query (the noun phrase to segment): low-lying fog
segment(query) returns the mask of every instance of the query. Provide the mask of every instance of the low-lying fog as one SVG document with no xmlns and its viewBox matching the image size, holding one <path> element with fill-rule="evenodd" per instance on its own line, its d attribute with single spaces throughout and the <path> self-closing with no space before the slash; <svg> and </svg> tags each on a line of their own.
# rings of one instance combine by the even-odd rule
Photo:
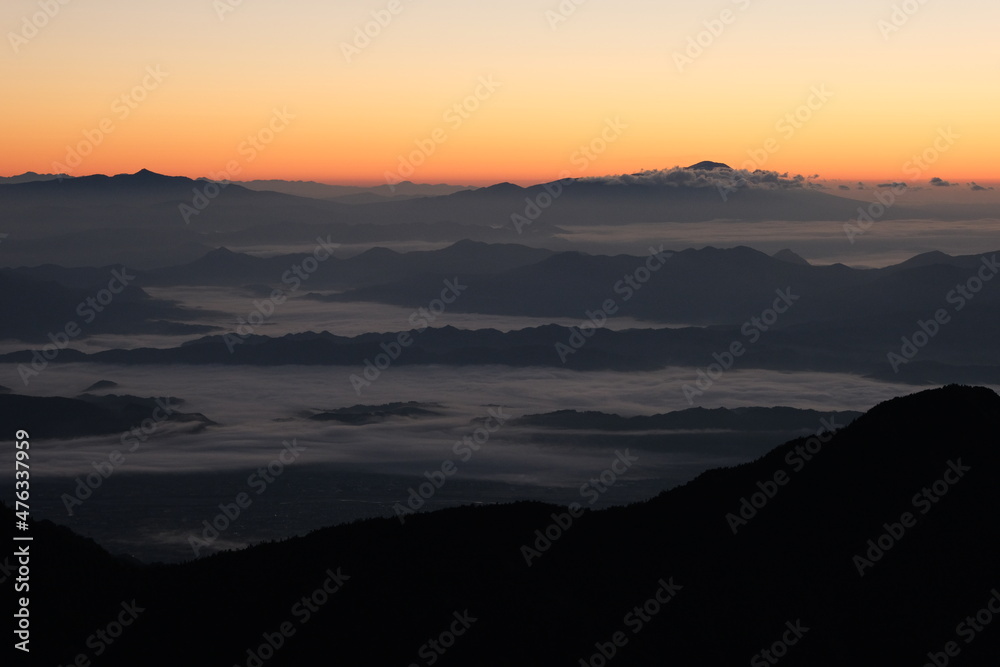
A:
<svg viewBox="0 0 1000 667">
<path fill-rule="evenodd" d="M 464 367 L 389 367 L 377 381 L 357 395 L 348 378 L 362 369 L 342 367 L 105 366 L 92 364 L 52 365 L 20 392 L 35 395 L 75 395 L 100 378 L 119 383 L 112 393 L 146 396 L 170 395 L 186 400 L 180 411 L 202 413 L 219 424 L 195 433 L 191 424 L 162 424 L 131 452 L 116 435 L 33 443 L 32 476 L 38 489 L 36 513 L 147 559 L 179 559 L 193 556 L 186 536 L 241 491 L 248 491 L 248 474 L 276 459 L 288 440 L 303 449 L 228 537 L 234 547 L 256 540 L 285 536 L 357 518 L 393 515 L 393 506 L 449 459 L 459 469 L 423 509 L 470 502 L 497 502 L 534 498 L 566 503 L 581 500 L 580 486 L 609 468 L 619 450 L 630 447 L 637 460 L 592 507 L 638 501 L 691 479 L 706 469 L 753 459 L 781 442 L 733 434 L 706 451 L 656 446 L 615 432 L 597 436 L 578 446 L 549 442 L 538 431 L 507 424 L 498 428 L 466 462 L 453 449 L 464 436 L 472 436 L 490 410 L 509 417 L 565 409 L 596 410 L 632 416 L 690 408 L 680 388 L 695 379 L 695 368 L 674 368 L 644 373 L 588 372 L 492 366 Z M 880 401 L 915 391 L 913 386 L 886 384 L 851 375 L 730 370 L 696 404 L 705 407 L 772 406 L 781 405 L 825 411 L 869 408 Z M 395 401 L 436 403 L 437 416 L 390 419 L 382 423 L 359 426 L 307 419 L 309 413 L 359 404 L 378 405 Z M 93 463 L 106 461 L 115 449 L 126 457 L 109 479 L 68 516 L 64 493 L 73 496 L 77 478 L 94 472 Z M 16 378 L 16 367 L 2 365 L 0 377 Z"/>
<path fill-rule="evenodd" d="M 292 296 L 275 307 L 272 315 L 253 329 L 256 334 L 276 337 L 288 334 L 315 331 L 328 331 L 336 335 L 349 337 L 374 332 L 396 332 L 414 329 L 409 320 L 415 309 L 367 302 L 335 303 L 306 298 L 304 293 Z M 152 297 L 178 301 L 182 307 L 215 312 L 190 323 L 219 327 L 218 334 L 236 332 L 243 322 L 256 321 L 257 305 L 262 299 L 246 290 L 225 287 L 144 288 Z M 544 318 L 450 312 L 446 311 L 429 324 L 436 328 L 450 326 L 461 329 L 495 329 L 503 332 L 552 324 L 579 326 L 583 318 Z M 204 336 L 199 334 L 189 336 L 96 334 L 71 343 L 68 347 L 87 353 L 92 353 L 110 349 L 171 348 Z M 635 328 L 679 328 L 691 325 L 641 321 L 630 317 L 617 316 L 608 319 L 606 327 L 615 330 Z M 0 354 L 30 349 L 36 346 L 13 340 L 1 340 Z"/>
</svg>

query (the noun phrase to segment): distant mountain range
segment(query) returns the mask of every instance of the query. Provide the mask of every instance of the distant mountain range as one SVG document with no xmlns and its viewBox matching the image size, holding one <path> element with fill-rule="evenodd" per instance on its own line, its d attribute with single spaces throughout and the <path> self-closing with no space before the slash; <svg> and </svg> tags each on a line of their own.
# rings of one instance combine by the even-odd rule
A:
<svg viewBox="0 0 1000 667">
<path fill-rule="evenodd" d="M 319 199 L 335 199 L 356 197 L 362 195 L 372 195 L 372 201 L 392 197 L 408 198 L 445 195 L 464 190 L 476 189 L 475 186 L 467 186 L 443 184 L 422 184 L 404 181 L 392 185 L 364 186 L 334 185 L 312 181 L 270 179 L 268 180 L 234 181 L 229 182 L 256 191 L 269 191 Z M 22 174 L 9 177 L 0 177 L 0 185 L 78 178 L 67 174 L 40 174 L 30 171 Z M 199 178 L 196 181 L 208 181 L 211 179 Z"/>
<path fill-rule="evenodd" d="M 390 198 L 398 200 L 422 197 L 449 195 L 460 191 L 477 189 L 474 187 L 443 184 L 418 184 L 406 181 L 391 185 L 382 185 L 369 187 L 332 185 L 311 181 L 255 180 L 253 181 L 233 181 L 233 183 L 257 191 L 273 191 L 297 196 L 331 200 L 346 203 L 372 203 L 386 200 Z"/>
<path fill-rule="evenodd" d="M 24 181 L 0 186 L 0 227 L 5 235 L 0 265 L 13 266 L 48 264 L 91 266 L 121 262 L 136 268 L 162 267 L 194 260 L 220 244 L 277 246 L 314 244 L 317 237 L 331 236 L 337 244 L 419 241 L 439 243 L 467 239 L 499 241 L 520 239 L 513 229 L 495 229 L 482 224 L 472 216 L 459 220 L 430 215 L 419 218 L 395 210 L 379 211 L 366 206 L 268 191 L 257 191 L 235 183 L 224 186 L 182 177 L 167 177 L 144 170 L 133 174 Z M 539 223 L 529 236 L 540 236 L 555 228 Z"/>
<path fill-rule="evenodd" d="M 955 257 L 932 252 L 883 269 L 852 269 L 841 265 L 814 266 L 744 248 L 662 251 L 662 265 L 637 283 L 638 270 L 661 261 L 655 257 L 606 256 L 464 241 L 442 250 L 402 253 L 377 248 L 347 260 L 327 259 L 299 287 L 308 298 L 334 302 L 376 301 L 414 309 L 415 317 L 399 323 L 398 332 L 427 326 L 398 363 L 543 365 L 585 369 L 645 369 L 674 365 L 704 367 L 739 342 L 743 351 L 733 363 L 739 367 L 856 372 L 909 382 L 940 381 L 992 382 L 999 375 L 1000 353 L 993 335 L 1000 323 L 1000 291 L 986 287 L 998 253 Z M 174 349 L 103 352 L 87 358 L 111 363 L 360 364 L 380 353 L 380 345 L 396 333 L 346 338 L 324 333 L 305 333 L 279 338 L 241 337 L 236 354 L 229 355 L 223 335 L 210 336 Z M 0 305 L 22 315 L 5 321 L 0 336 L 34 342 L 61 331 L 90 293 L 115 268 L 81 269 L 45 266 L 0 273 Z M 306 255 L 259 258 L 219 249 L 188 265 L 136 273 L 135 285 L 257 285 L 264 294 L 274 285 L 287 292 L 285 280 Z M 214 330 L 197 322 L 207 314 L 152 299 L 135 286 L 82 333 L 210 333 Z M 459 290 L 446 311 L 579 320 L 582 331 L 554 325 L 504 333 L 494 330 L 462 331 L 438 325 L 418 311 L 439 297 L 448 280 Z M 698 328 L 593 332 L 593 327 L 618 316 Z M 19 363 L 32 355 L 26 351 L 1 358 Z M 328 297 L 305 291 L 322 289 L 346 290 Z M 59 361 L 84 358 L 66 349 Z M 972 279 L 980 281 L 978 291 L 968 291 Z M 900 363 L 888 363 L 893 352 Z"/>
<path fill-rule="evenodd" d="M 382 241 L 455 241 L 466 239 L 495 242 L 528 242 L 550 238 L 565 226 L 698 222 L 716 220 L 769 221 L 847 221 L 858 216 L 858 201 L 840 197 L 770 172 L 743 173 L 703 163 L 687 168 L 610 177 L 570 179 L 524 188 L 508 183 L 442 194 L 461 186 L 403 186 L 410 194 L 386 198 L 378 188 L 333 199 L 302 196 L 252 188 L 279 187 L 273 183 L 223 184 L 157 174 L 147 170 L 113 176 L 98 175 L 0 184 L 0 227 L 8 236 L 0 261 L 9 266 L 45 263 L 88 265 L 127 260 L 138 268 L 190 261 L 217 245 L 302 245 L 329 234 L 338 243 L 368 243 Z M 911 205 L 901 201 L 884 212 L 881 219 L 978 219 L 996 216 L 994 206 L 977 204 Z M 316 187 L 301 184 L 281 186 L 287 191 L 316 193 Z"/>
<path fill-rule="evenodd" d="M 947 649 L 967 665 L 992 665 L 1000 651 L 1000 636 L 986 621 L 998 593 L 1000 452 L 994 443 L 1000 398 L 989 389 L 949 386 L 881 403 L 832 436 L 796 439 L 743 466 L 712 470 L 647 502 L 600 511 L 527 503 L 454 509 L 396 519 L 374 519 L 315 531 L 309 535 L 171 566 L 144 566 L 112 558 L 96 544 L 48 522 L 32 522 L 31 570 L 46 574 L 31 580 L 32 638 L 32 658 L 42 664 L 68 664 L 91 647 L 86 641 L 126 609 L 137 620 L 102 648 L 101 665 L 198 665 L 425 664 L 422 654 L 452 665 L 706 665 L 781 664 L 822 667 L 944 664 Z M 3 505 L 0 515 L 9 536 L 16 521 L 12 509 Z"/>
<path fill-rule="evenodd" d="M 912 337 L 916 324 L 894 331 L 883 322 L 826 324 L 772 330 L 752 344 L 740 327 L 661 329 L 597 330 L 589 339 L 577 329 L 553 325 L 503 332 L 493 329 L 463 330 L 448 326 L 407 331 L 411 343 L 391 364 L 400 366 L 435 364 L 451 366 L 488 365 L 559 367 L 575 370 L 649 371 L 674 366 L 691 367 L 689 386 L 713 385 L 696 372 L 718 374 L 729 368 L 855 373 L 895 382 L 932 383 L 955 381 L 1000 384 L 1000 353 L 991 334 L 997 327 L 996 312 L 954 323 L 896 372 L 886 356 L 892 351 L 900 352 L 900 330 Z M 204 337 L 173 348 L 116 349 L 88 354 L 67 348 L 50 363 L 83 362 L 132 365 L 205 364 L 270 366 L 291 365 L 341 366 L 360 374 L 399 337 L 399 333 L 371 333 L 350 337 L 308 332 L 274 338 L 256 335 L 244 336 L 231 333 Z M 30 364 L 37 352 L 29 350 L 0 355 L 1 363 Z M 742 354 L 730 359 L 726 356 L 735 341 L 743 343 Z"/>
<path fill-rule="evenodd" d="M 503 183 L 484 188 L 455 190 L 460 186 L 403 186 L 413 192 L 436 193 L 416 199 L 379 201 L 359 206 L 265 190 L 260 183 L 218 185 L 207 181 L 160 175 L 144 169 L 134 174 L 102 175 L 14 183 L 0 188 L 0 201 L 6 210 L 1 222 L 25 227 L 30 220 L 32 232 L 66 230 L 68 221 L 55 218 L 59 210 L 77 208 L 71 227 L 184 227 L 189 224 L 202 231 L 220 231 L 251 228 L 287 219 L 301 224 L 435 222 L 447 221 L 479 225 L 513 227 L 512 217 L 519 214 L 531 224 L 609 224 L 615 222 L 686 222 L 719 219 L 768 220 L 846 220 L 856 213 L 858 202 L 800 186 L 798 182 L 779 179 L 741 185 L 723 199 L 716 185 L 726 182 L 724 176 L 675 181 L 654 176 L 623 180 L 619 177 L 571 179 L 527 187 Z M 912 216 L 916 209 L 899 206 L 888 212 L 892 219 Z M 687 174 L 716 173 L 692 168 Z M 186 220 L 181 205 L 191 206 Z M 538 216 L 530 209 L 534 201 Z"/>
<path fill-rule="evenodd" d="M 29 171 L 22 174 L 9 177 L 0 177 L 0 185 L 24 183 L 39 181 L 61 180 L 74 177 L 64 173 L 60 174 L 41 174 Z"/>
<path fill-rule="evenodd" d="M 655 322 L 702 325 L 742 323 L 773 305 L 779 290 L 791 290 L 790 307 L 773 324 L 780 327 L 813 322 L 881 321 L 931 316 L 938 308 L 958 306 L 946 303 L 947 296 L 975 275 L 987 259 L 987 275 L 995 274 L 989 263 L 998 253 L 953 257 L 936 252 L 881 269 L 853 269 L 843 265 L 817 266 L 787 260 L 789 256 L 773 257 L 747 247 L 723 249 L 707 248 L 678 251 L 656 248 L 647 257 L 590 255 L 577 252 L 550 253 L 538 261 L 502 270 L 502 262 L 493 258 L 494 271 L 478 270 L 462 272 L 444 262 L 439 270 L 393 280 L 388 270 L 382 283 L 320 298 L 333 302 L 372 301 L 416 308 L 432 300 L 446 278 L 465 277 L 469 288 L 448 308 L 453 311 L 525 316 L 587 318 L 587 312 L 597 312 L 596 321 L 608 315 L 600 313 L 606 300 L 613 300 L 615 313 Z M 983 290 L 968 302 L 970 309 L 991 308 L 1000 303 L 1000 290 Z M 473 243 L 460 246 L 471 255 L 504 254 L 515 246 L 490 246 L 472 254 Z M 387 254 L 381 264 L 395 264 Z"/>
<path fill-rule="evenodd" d="M 340 295 L 311 297 L 331 301 L 371 301 L 416 308 L 432 300 L 445 279 L 466 278 L 476 283 L 449 307 L 450 311 L 546 317 L 586 317 L 585 313 L 599 308 L 607 297 L 616 300 L 620 313 L 649 321 L 685 324 L 738 324 L 775 300 L 775 291 L 790 288 L 797 299 L 777 326 L 808 322 L 883 317 L 896 312 L 926 316 L 942 305 L 949 291 L 989 265 L 1000 251 L 959 257 L 933 251 L 881 269 L 855 269 L 841 265 L 813 266 L 787 249 L 772 256 L 747 247 L 675 250 L 654 248 L 647 257 L 593 255 L 577 252 L 558 252 L 516 244 L 490 244 L 465 240 L 439 250 L 402 252 L 377 247 L 346 259 L 325 258 L 302 284 L 302 290 L 344 290 Z M 152 270 L 135 271 L 136 284 L 144 286 L 223 286 L 268 285 L 281 287 L 284 274 L 308 257 L 308 253 L 259 257 L 218 248 L 191 262 Z M 73 268 L 46 265 L 7 271 L 7 276 L 55 282 L 68 288 L 100 284 L 114 267 Z M 971 308 L 999 302 L 1000 292 L 991 289 L 979 292 L 968 303 Z"/>
</svg>

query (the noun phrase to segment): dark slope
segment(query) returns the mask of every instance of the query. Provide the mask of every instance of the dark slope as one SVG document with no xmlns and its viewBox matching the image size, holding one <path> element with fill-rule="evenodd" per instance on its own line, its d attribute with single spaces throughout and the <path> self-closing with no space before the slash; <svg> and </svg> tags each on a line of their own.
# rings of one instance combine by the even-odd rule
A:
<svg viewBox="0 0 1000 667">
<path fill-rule="evenodd" d="M 690 324 L 740 324 L 774 303 L 778 289 L 796 296 L 794 307 L 780 317 L 780 326 L 804 322 L 872 322 L 874 318 L 886 324 L 912 323 L 916 317 L 929 317 L 940 307 L 952 308 L 946 298 L 959 285 L 965 285 L 982 268 L 985 275 L 996 275 L 995 251 L 980 256 L 942 257 L 932 262 L 911 262 L 876 270 L 853 269 L 842 265 L 822 266 L 794 263 L 743 246 L 729 249 L 708 247 L 675 252 L 657 247 L 648 257 L 590 255 L 578 252 L 560 252 L 508 270 L 458 272 L 441 268 L 421 275 L 411 270 L 403 280 L 386 276 L 380 283 L 324 298 L 330 301 L 373 301 L 416 308 L 434 298 L 445 278 L 464 277 L 469 287 L 449 309 L 454 311 L 541 317 L 585 317 L 585 312 L 598 310 L 606 299 L 614 300 L 617 314 L 651 321 Z M 996 310 L 1000 303 L 1000 290 L 989 288 L 974 296 L 973 308 Z"/>
<path fill-rule="evenodd" d="M 712 429 L 742 431 L 807 429 L 814 431 L 822 418 L 833 417 L 846 425 L 861 413 L 850 411 L 831 413 L 784 407 L 752 407 L 707 409 L 699 407 L 655 415 L 626 417 L 615 414 L 593 411 L 562 410 L 543 414 L 533 414 L 513 419 L 510 423 L 515 425 L 562 429 L 583 429 L 609 431 L 676 430 L 695 430 Z"/>
<path fill-rule="evenodd" d="M 522 552 L 564 509 L 532 504 L 457 509 L 393 520 L 372 520 L 315 532 L 307 536 L 171 567 L 124 568 L 47 523 L 32 527 L 40 555 L 33 601 L 39 665 L 68 660 L 86 650 L 86 636 L 112 619 L 121 601 L 135 600 L 147 610 L 101 658 L 103 665 L 248 665 L 247 648 L 255 650 L 285 622 L 294 633 L 265 664 L 428 664 L 418 651 L 466 610 L 477 619 L 437 665 L 579 665 L 621 630 L 628 644 L 616 651 L 615 665 L 686 664 L 731 666 L 748 662 L 783 636 L 787 622 L 809 628 L 780 664 L 817 666 L 922 664 L 949 641 L 958 641 L 963 665 L 993 665 L 1000 654 L 1000 633 L 988 626 L 967 645 L 955 625 L 985 606 L 997 585 L 1000 462 L 996 442 L 1000 397 L 988 389 L 949 386 L 880 404 L 835 436 L 797 470 L 797 451 L 806 441 L 791 441 L 758 460 L 734 469 L 716 470 L 643 504 L 584 515 L 564 530 L 549 529 L 555 541 L 527 566 Z M 725 516 L 780 470 L 790 479 L 735 536 Z M 919 517 L 861 577 L 854 559 L 906 511 Z M 297 604 L 339 571 L 350 578 L 306 619 Z M 630 611 L 654 597 L 663 582 L 680 587 L 672 601 L 638 623 Z M 925 515 L 912 498 L 960 465 L 966 467 L 928 508 Z M 9 526 L 14 520 L 5 508 L 0 519 Z"/>
<path fill-rule="evenodd" d="M 94 334 L 150 334 L 183 335 L 206 333 L 217 329 L 211 326 L 181 323 L 171 320 L 197 320 L 206 313 L 178 306 L 172 302 L 153 298 L 137 285 L 136 275 L 123 266 L 100 269 L 69 270 L 43 266 L 48 274 L 59 275 L 60 282 L 26 277 L 16 272 L 0 270 L 0 311 L 9 314 L 0 321 L 0 337 L 33 342 L 44 341 L 61 347 Z"/>
<path fill-rule="evenodd" d="M 537 263 L 552 255 L 552 251 L 511 244 L 490 244 L 466 240 L 439 250 L 400 253 L 384 248 L 373 248 L 347 259 L 323 258 L 304 286 L 310 289 L 355 287 L 397 281 L 408 281 L 429 274 L 459 274 L 464 275 L 498 273 Z M 145 272 L 141 275 L 145 285 L 215 285 L 276 284 L 283 281 L 292 282 L 292 269 L 310 255 L 305 254 L 285 255 L 263 258 L 233 252 L 225 248 L 219 248 L 188 264 Z"/>
<path fill-rule="evenodd" d="M 121 228 L 171 228 L 180 230 L 190 226 L 199 231 L 240 229 L 288 220 L 318 224 L 339 221 L 350 208 L 346 205 L 272 192 L 257 192 L 232 183 L 224 187 L 184 177 L 173 177 L 142 170 L 134 174 L 94 175 L 62 180 L 40 181 L 9 185 L 0 189 L 0 219 L 6 227 L 32 237 L 88 229 Z"/>
<path fill-rule="evenodd" d="M 141 426 L 144 420 L 151 419 L 155 422 L 172 421 L 197 422 L 202 425 L 211 425 L 215 423 L 199 413 L 184 413 L 177 410 L 184 402 L 173 397 L 155 398 L 146 398 L 124 395 L 110 395 L 100 396 L 85 394 L 75 398 L 26 396 L 3 393 L 0 397 L 0 431 L 12 433 L 17 430 L 26 430 L 34 439 L 72 438 L 115 433 L 123 433 Z"/>
</svg>

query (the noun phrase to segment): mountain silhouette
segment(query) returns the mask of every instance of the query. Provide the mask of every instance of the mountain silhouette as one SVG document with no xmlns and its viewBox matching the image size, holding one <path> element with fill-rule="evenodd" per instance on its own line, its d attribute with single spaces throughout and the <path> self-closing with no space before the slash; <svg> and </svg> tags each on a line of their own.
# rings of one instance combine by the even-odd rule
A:
<svg viewBox="0 0 1000 667">
<path fill-rule="evenodd" d="M 358 405 L 319 412 L 309 415 L 310 419 L 318 421 L 334 421 L 351 425 L 364 425 L 380 423 L 394 417 L 399 417 L 411 419 L 441 415 L 433 409 L 441 406 L 434 404 L 429 404 L 411 401 L 407 402 L 397 402 L 376 406 Z"/>
<path fill-rule="evenodd" d="M 778 251 L 771 256 L 777 259 L 799 265 L 809 265 L 809 262 L 791 250 L 786 248 Z"/>
<path fill-rule="evenodd" d="M 729 367 L 791 371 L 845 372 L 914 384 L 937 383 L 950 381 L 1000 383 L 1000 358 L 993 335 L 999 314 L 984 307 L 975 316 L 971 310 L 942 329 L 931 345 L 919 350 L 919 355 L 896 369 L 887 362 L 887 353 L 900 347 L 900 331 L 914 332 L 913 321 L 900 316 L 897 330 L 885 327 L 888 320 L 817 322 L 770 330 L 752 345 L 741 325 L 726 326 L 613 330 L 601 328 L 584 335 L 579 328 L 550 325 L 506 331 L 491 329 L 460 329 L 450 326 L 406 330 L 413 342 L 394 363 L 400 365 L 488 366 L 497 364 L 513 367 L 543 366 L 577 370 L 649 371 L 674 366 L 690 366 L 691 387 L 699 380 L 698 371 L 719 363 L 716 356 L 736 342 L 743 342 L 743 354 L 732 360 L 721 359 Z M 237 336 L 231 333 L 202 337 L 171 348 L 116 349 L 90 353 L 67 348 L 49 363 L 176 364 L 354 366 L 363 370 L 367 361 L 385 352 L 383 346 L 404 332 L 368 333 L 349 337 L 323 332 L 306 332 L 273 337 L 259 335 Z M 30 364 L 38 350 L 24 350 L 0 355 L 0 363 Z"/>
<path fill-rule="evenodd" d="M 829 413 L 784 407 L 751 407 L 706 409 L 698 407 L 656 415 L 627 417 L 595 411 L 564 410 L 543 414 L 527 415 L 512 420 L 511 424 L 552 428 L 610 431 L 678 430 L 728 430 L 741 431 L 806 429 L 814 432 L 823 417 L 830 417 L 846 425 L 862 413 L 851 411 Z"/>
<path fill-rule="evenodd" d="M 204 426 L 214 425 L 214 422 L 199 413 L 185 413 L 178 410 L 184 401 L 172 397 L 156 398 L 146 398 L 124 395 L 97 395 L 84 394 L 75 398 L 27 396 L 12 394 L 0 394 L 0 427 L 9 430 L 25 429 L 35 439 L 65 439 L 96 435 L 122 433 L 130 431 L 145 420 L 152 418 L 156 421 L 197 422 Z M 58 419 L 53 419 L 51 415 L 59 415 Z"/>
<path fill-rule="evenodd" d="M 423 195 L 387 196 L 376 188 L 341 201 L 249 188 L 239 184 L 158 174 L 144 169 L 134 174 L 100 175 L 11 183 L 0 186 L 0 226 L 6 234 L 3 257 L 20 257 L 19 265 L 55 263 L 80 267 L 125 261 L 136 268 L 159 267 L 191 261 L 215 246 L 310 245 L 320 236 L 341 244 L 414 241 L 453 242 L 465 239 L 498 242 L 532 242 L 566 246 L 563 227 L 644 223 L 667 224 L 735 220 L 748 222 L 852 220 L 858 216 L 858 202 L 775 174 L 726 170 L 721 163 L 706 162 L 687 168 L 620 176 L 567 179 L 525 187 L 504 183 L 482 188 L 454 191 L 447 187 Z M 903 202 L 889 208 L 881 219 L 975 220 L 994 217 L 993 205 L 973 202 L 919 205 Z M 294 183 L 284 191 L 299 191 Z"/>
<path fill-rule="evenodd" d="M 138 286 L 136 276 L 122 265 L 97 269 L 67 271 L 59 267 L 42 267 L 35 271 L 19 272 L 0 270 L 0 309 L 19 316 L 0 319 L 0 337 L 34 342 L 45 341 L 62 347 L 96 333 L 136 334 L 149 333 L 182 335 L 208 333 L 216 327 L 168 320 L 199 319 L 202 314 L 167 301 L 152 298 Z M 46 276 L 36 280 L 30 275 Z"/>
<path fill-rule="evenodd" d="M 723 163 L 708 161 L 702 161 L 688 167 L 689 170 L 699 170 L 712 171 L 718 169 L 732 170 L 732 168 Z"/>
</svg>

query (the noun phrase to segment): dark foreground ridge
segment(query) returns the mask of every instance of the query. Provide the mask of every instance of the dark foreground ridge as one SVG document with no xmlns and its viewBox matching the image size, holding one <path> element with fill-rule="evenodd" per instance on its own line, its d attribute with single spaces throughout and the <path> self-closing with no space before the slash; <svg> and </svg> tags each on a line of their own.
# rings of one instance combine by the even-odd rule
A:
<svg viewBox="0 0 1000 667">
<path fill-rule="evenodd" d="M 32 526 L 32 664 L 69 665 L 81 653 L 99 665 L 573 665 L 995 665 L 1000 645 L 1000 569 L 997 425 L 1000 421 L 1000 396 L 988 389 L 951 385 L 882 403 L 824 442 L 816 438 L 788 442 L 750 464 L 713 471 L 644 503 L 589 514 L 535 503 L 453 509 L 395 519 L 368 520 L 179 565 L 142 567 L 114 560 L 96 545 L 46 521 Z M 122 617 L 130 623 L 115 639 L 106 630 Z M 0 511 L 5 527 L 15 524 L 9 507 Z"/>
</svg>

